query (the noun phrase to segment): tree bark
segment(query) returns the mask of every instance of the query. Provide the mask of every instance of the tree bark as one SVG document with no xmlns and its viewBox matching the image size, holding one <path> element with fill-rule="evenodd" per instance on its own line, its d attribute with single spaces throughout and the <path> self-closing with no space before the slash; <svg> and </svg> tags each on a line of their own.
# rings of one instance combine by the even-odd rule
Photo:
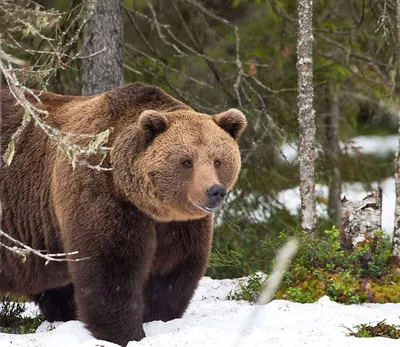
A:
<svg viewBox="0 0 400 347">
<path fill-rule="evenodd" d="M 328 178 L 329 191 L 328 206 L 328 216 L 334 221 L 337 226 L 339 226 L 341 222 L 341 202 L 340 198 L 341 190 L 341 177 L 338 165 L 339 152 L 338 139 L 339 117 L 339 104 L 338 93 L 335 87 L 332 87 L 328 93 L 328 102 L 329 112 L 325 119 L 325 132 L 326 136 L 325 157 L 327 162 Z"/>
<path fill-rule="evenodd" d="M 301 215 L 302 219 L 301 226 L 303 231 L 312 233 L 316 228 L 316 212 L 315 189 L 315 145 L 316 139 L 315 116 L 313 108 L 313 60 L 312 56 L 313 48 L 312 14 L 312 0 L 299 0 L 298 11 L 298 27 L 297 50 L 298 90 L 298 105 L 299 111 L 298 116 L 300 135 L 300 156 L 299 160 L 300 180 L 301 210 Z"/>
<path fill-rule="evenodd" d="M 123 9 L 121 0 L 96 0 L 96 1 L 90 20 L 87 22 L 84 30 L 82 55 L 84 58 L 82 64 L 82 95 L 90 95 L 100 93 L 124 84 L 123 71 Z M 106 50 L 101 52 L 104 48 Z"/>
<path fill-rule="evenodd" d="M 342 247 L 346 249 L 351 249 L 359 243 L 375 237 L 374 231 L 381 230 L 382 210 L 382 190 L 378 187 L 374 193 L 367 196 L 363 199 L 359 201 L 348 201 L 345 196 L 342 201 L 342 213 L 343 217 L 342 221 L 340 238 Z"/>
<path fill-rule="evenodd" d="M 396 256 L 399 261 L 400 259 L 400 126 L 399 131 L 398 148 L 396 153 L 395 162 L 395 190 L 396 194 L 395 211 L 394 222 L 393 245 L 393 255 Z M 397 0 L 397 45 L 398 73 L 400 73 L 400 0 Z"/>
</svg>

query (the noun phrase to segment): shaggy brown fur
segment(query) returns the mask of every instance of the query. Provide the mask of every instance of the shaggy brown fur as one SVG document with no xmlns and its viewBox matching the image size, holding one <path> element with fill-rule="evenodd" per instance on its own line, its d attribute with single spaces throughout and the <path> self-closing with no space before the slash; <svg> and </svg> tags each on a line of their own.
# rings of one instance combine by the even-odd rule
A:
<svg viewBox="0 0 400 347">
<path fill-rule="evenodd" d="M 41 107 L 48 111 L 47 123 L 64 131 L 78 133 L 97 133 L 106 129 L 112 129 L 109 145 L 113 148 L 106 163 L 112 167 L 112 172 L 98 172 L 79 165 L 74 171 L 66 157 L 40 129 L 31 124 L 24 130 L 18 143 L 14 159 L 10 167 L 0 169 L 0 197 L 3 209 L 1 229 L 35 249 L 56 252 L 79 251 L 79 258 L 90 257 L 82 262 L 50 262 L 47 266 L 43 259 L 29 254 L 24 264 L 19 256 L 0 247 L 0 291 L 30 295 L 39 305 L 48 320 L 67 320 L 77 318 L 83 321 L 95 337 L 123 345 L 132 340 L 139 340 L 145 336 L 142 325 L 143 321 L 175 319 L 183 314 L 207 265 L 212 237 L 212 213 L 235 183 L 240 167 L 240 156 L 236 141 L 246 126 L 245 118 L 240 111 L 232 109 L 215 116 L 200 114 L 155 87 L 134 83 L 91 97 L 61 96 L 46 92 L 41 93 Z M 1 130 L 1 148 L 5 148 L 21 122 L 23 110 L 18 106 L 8 90 L 2 90 L 0 96 L 2 117 Z"/>
</svg>

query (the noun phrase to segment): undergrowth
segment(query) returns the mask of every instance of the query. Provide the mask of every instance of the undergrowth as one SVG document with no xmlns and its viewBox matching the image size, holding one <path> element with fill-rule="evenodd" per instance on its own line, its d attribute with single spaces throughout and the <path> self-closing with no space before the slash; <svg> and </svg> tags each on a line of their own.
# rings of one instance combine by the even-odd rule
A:
<svg viewBox="0 0 400 347">
<path fill-rule="evenodd" d="M 362 338 L 379 337 L 383 337 L 395 339 L 400 339 L 400 326 L 395 324 L 390 325 L 386 324 L 385 320 L 380 322 L 375 325 L 367 324 L 362 324 L 354 326 L 355 331 L 349 328 L 345 328 L 349 331 L 348 336 L 352 336 Z"/>
<path fill-rule="evenodd" d="M 382 231 L 378 231 L 350 250 L 342 249 L 340 242 L 340 231 L 334 227 L 321 235 L 313 237 L 303 233 L 295 233 L 300 242 L 298 253 L 289 270 L 284 274 L 280 289 L 276 295 L 277 299 L 286 299 L 302 303 L 314 302 L 324 295 L 337 302 L 348 304 L 371 302 L 381 303 L 390 302 L 400 302 L 400 274 L 396 273 L 390 264 L 391 254 L 391 243 Z M 266 279 L 257 272 L 270 273 L 274 260 L 256 259 L 243 259 L 243 252 L 237 244 L 231 251 L 223 253 L 213 253 L 211 260 L 212 266 L 242 266 L 248 276 L 247 280 L 242 282 L 237 289 L 229 294 L 229 299 L 255 301 L 265 283 Z M 271 240 L 262 241 L 262 246 L 267 253 L 277 249 L 287 240 L 288 236 L 285 232 L 281 232 L 278 242 Z M 265 266 L 258 268 L 253 268 L 250 264 L 257 264 L 257 261 Z"/>
<path fill-rule="evenodd" d="M 25 311 L 25 303 L 21 302 L 15 301 L 7 297 L 0 297 L 0 332 L 8 333 L 21 334 L 33 333 L 44 320 L 44 318 L 41 314 L 35 317 L 24 317 L 23 314 Z"/>
<path fill-rule="evenodd" d="M 248 301 L 253 302 L 257 301 L 257 299 L 263 288 L 265 279 L 265 276 L 259 273 L 255 273 L 250 276 L 247 280 L 239 284 L 238 290 L 229 293 L 227 297 L 228 300 L 244 300 Z"/>
</svg>

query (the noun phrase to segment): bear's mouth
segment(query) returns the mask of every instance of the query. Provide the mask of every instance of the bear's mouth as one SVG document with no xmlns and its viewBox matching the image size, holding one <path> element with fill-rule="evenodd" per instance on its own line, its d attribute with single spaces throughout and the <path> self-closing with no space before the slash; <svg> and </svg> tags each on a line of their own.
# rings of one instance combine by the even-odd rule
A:
<svg viewBox="0 0 400 347">
<path fill-rule="evenodd" d="M 204 207 L 203 210 L 211 213 L 215 212 L 218 208 L 218 206 L 213 208 L 208 207 Z"/>
<path fill-rule="evenodd" d="M 202 207 L 196 204 L 195 204 L 192 202 L 193 205 L 197 208 L 203 211 L 204 212 L 209 213 L 213 213 L 217 210 L 219 206 L 214 207 L 214 208 L 209 207 L 205 206 L 207 207 Z"/>
</svg>

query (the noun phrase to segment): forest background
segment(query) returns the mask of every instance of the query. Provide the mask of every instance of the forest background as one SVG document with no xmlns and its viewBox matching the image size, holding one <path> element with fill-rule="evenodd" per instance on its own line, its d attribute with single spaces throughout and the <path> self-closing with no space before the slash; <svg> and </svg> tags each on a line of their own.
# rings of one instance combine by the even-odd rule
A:
<svg viewBox="0 0 400 347">
<path fill-rule="evenodd" d="M 240 142 L 243 165 L 239 181 L 224 207 L 217 216 L 209 275 L 218 278 L 235 277 L 269 271 L 280 240 L 300 232 L 300 211 L 293 212 L 279 197 L 282 192 L 299 186 L 298 161 L 285 154 L 297 151 L 299 141 L 297 97 L 296 43 L 297 33 L 297 2 L 281 0 L 235 0 L 231 1 L 203 0 L 124 0 L 123 5 L 123 66 L 125 83 L 139 81 L 156 85 L 201 112 L 213 114 L 235 106 L 245 112 L 249 125 Z M 399 123 L 398 55 L 396 35 L 396 5 L 394 0 L 322 0 L 314 3 L 314 47 L 313 62 L 314 84 L 314 104 L 317 132 L 316 183 L 327 187 L 328 195 L 316 197 L 322 212 L 318 214 L 317 233 L 337 237 L 337 229 L 331 225 L 340 226 L 340 199 L 343 183 L 359 182 L 367 192 L 373 184 L 394 176 L 394 151 L 366 154 L 358 151 L 353 141 L 358 135 L 385 137 L 397 134 Z M 67 48 L 59 58 L 56 69 L 46 70 L 46 55 L 36 53 L 46 49 L 46 41 L 39 35 L 32 35 L 29 27 L 12 35 L 15 40 L 3 40 L 2 48 L 26 64 L 20 71 L 25 86 L 63 94 L 80 95 L 85 82 L 81 65 L 92 58 L 72 59 L 83 49 L 82 37 L 73 38 L 82 23 L 84 9 L 81 1 L 53 0 L 35 1 L 48 10 L 57 9 L 63 16 L 55 27 L 44 28 L 41 35 L 60 37 Z M 3 13 L 2 27 L 9 25 Z M 24 77 L 23 68 L 31 72 Z M 6 85 L 3 78 L 1 88 Z M 394 231 L 386 230 L 389 235 Z"/>
</svg>

